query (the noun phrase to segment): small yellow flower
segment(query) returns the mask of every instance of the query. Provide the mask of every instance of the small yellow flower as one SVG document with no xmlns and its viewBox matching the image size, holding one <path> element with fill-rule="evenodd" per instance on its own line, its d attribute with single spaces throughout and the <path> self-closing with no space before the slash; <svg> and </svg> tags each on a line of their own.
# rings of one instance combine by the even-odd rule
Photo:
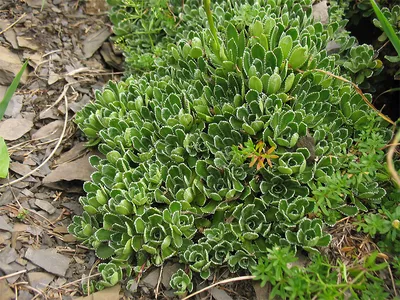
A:
<svg viewBox="0 0 400 300">
<path fill-rule="evenodd" d="M 397 220 L 395 220 L 392 222 L 392 226 L 396 229 L 400 229 L 400 221 L 396 219 Z"/>
</svg>

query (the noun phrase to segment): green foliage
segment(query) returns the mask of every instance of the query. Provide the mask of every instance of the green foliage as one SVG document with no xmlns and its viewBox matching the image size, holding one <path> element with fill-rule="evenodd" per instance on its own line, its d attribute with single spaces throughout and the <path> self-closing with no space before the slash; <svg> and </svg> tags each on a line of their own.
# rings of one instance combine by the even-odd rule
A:
<svg viewBox="0 0 400 300">
<path fill-rule="evenodd" d="M 356 74 L 355 79 L 355 84 L 360 84 L 364 82 L 365 78 L 369 78 L 378 72 L 382 69 L 382 62 L 374 58 L 374 51 L 372 47 L 365 44 L 353 47 L 349 50 L 349 59 L 343 63 L 343 67 L 347 70 L 354 74 Z"/>
<path fill-rule="evenodd" d="M 357 261 L 348 267 L 340 261 L 336 263 L 331 263 L 324 257 L 318 254 L 312 257 L 312 261 L 307 266 L 303 266 L 297 262 L 294 252 L 289 248 L 276 246 L 268 250 L 268 254 L 258 260 L 257 266 L 252 267 L 252 273 L 255 277 L 255 280 L 261 280 L 261 287 L 269 283 L 273 286 L 268 299 L 274 299 L 278 297 L 282 299 L 309 299 L 313 298 L 324 299 L 344 299 L 349 296 L 352 299 L 371 299 L 368 297 L 373 297 L 377 299 L 386 299 L 390 295 L 385 289 L 383 280 L 378 277 L 375 272 L 387 268 L 387 263 L 378 263 L 377 258 L 378 252 L 373 252 L 362 261 Z"/>
<path fill-rule="evenodd" d="M 192 278 L 192 272 L 190 271 L 187 273 L 181 269 L 178 270 L 178 271 L 173 274 L 170 280 L 170 286 L 175 290 L 175 294 L 180 297 L 184 296 L 188 293 L 186 292 L 191 292 L 193 289 L 193 283 L 191 282 Z"/>
<path fill-rule="evenodd" d="M 91 146 L 97 145 L 103 156 L 90 157 L 90 163 L 96 170 L 84 187 L 86 195 L 80 198 L 84 211 L 83 216 L 75 216 L 69 230 L 79 240 L 94 248 L 99 259 L 109 259 L 111 267 L 105 272 L 103 285 L 112 283 L 121 276 L 118 267 L 132 265 L 135 271 L 142 266 L 163 264 L 166 259 L 177 258 L 205 280 L 220 266 L 227 266 L 231 272 L 250 269 L 274 247 L 292 245 L 294 250 L 316 253 L 330 242 L 331 236 L 325 232 L 325 223 L 332 225 L 344 216 L 349 216 L 375 209 L 388 201 L 395 190 L 386 167 L 385 154 L 382 148 L 392 138 L 392 132 L 349 83 L 338 80 L 328 74 L 341 75 L 337 56 L 329 56 L 325 49 L 339 27 L 336 22 L 325 26 L 312 20 L 310 0 L 282 0 L 230 4 L 223 2 L 213 5 L 213 26 L 201 26 L 195 31 L 188 31 L 180 40 L 166 48 L 162 62 L 151 71 L 118 83 L 109 82 L 102 92 L 96 91 L 96 100 L 77 114 L 75 121 L 87 137 Z M 188 288 L 187 278 L 182 273 L 176 283 L 183 281 Z M 273 295 L 287 292 L 279 284 Z M 324 274 L 328 277 L 339 274 L 327 269 Z M 280 273 L 290 272 L 281 266 Z M 207 8 L 204 16 L 211 17 Z M 292 284 L 298 288 L 301 281 Z"/>
<path fill-rule="evenodd" d="M 160 1 L 156 0 L 145 1 L 129 0 L 109 0 L 107 1 L 111 8 L 109 15 L 110 19 L 113 24 L 114 39 L 117 46 L 124 52 L 126 63 L 126 74 L 139 73 L 154 69 L 158 63 L 162 63 L 163 57 L 163 52 L 166 50 L 168 43 L 172 42 L 182 36 L 184 31 L 200 29 L 205 16 L 200 14 L 198 9 L 201 5 L 201 1 L 197 0 L 191 0 L 182 2 L 181 0 L 164 0 Z"/>
<path fill-rule="evenodd" d="M 400 244 L 399 240 L 400 234 L 400 206 L 398 206 L 390 210 L 383 208 L 377 213 L 373 213 L 367 214 L 363 216 L 359 215 L 357 224 L 358 226 L 357 230 L 369 234 L 372 238 L 376 238 L 377 241 L 382 250 L 392 253 L 400 254 Z"/>
<path fill-rule="evenodd" d="M 396 50 L 399 57 L 400 55 L 400 39 L 397 32 L 396 34 L 395 28 L 399 27 L 398 23 L 400 20 L 400 6 L 394 6 L 391 12 L 388 8 L 384 10 L 388 17 L 381 11 L 379 7 L 374 0 L 370 0 L 373 7 L 375 13 L 378 19 L 373 19 L 374 25 L 383 30 L 383 33 L 379 40 L 383 41 L 388 38 Z"/>
<path fill-rule="evenodd" d="M 330 18 L 341 23 L 343 27 L 348 23 L 353 26 L 357 26 L 363 18 L 369 21 L 382 30 L 382 34 L 378 37 L 377 41 L 370 42 L 373 45 L 357 45 L 357 40 L 346 30 L 338 31 L 336 39 L 339 43 L 341 47 L 339 53 L 341 58 L 339 62 L 355 82 L 365 89 L 374 92 L 376 88 L 373 86 L 379 84 L 379 80 L 383 75 L 388 74 L 397 78 L 400 73 L 399 66 L 399 52 L 400 46 L 399 34 L 400 26 L 400 7 L 396 1 L 379 1 L 381 11 L 374 0 L 330 0 Z M 395 52 L 383 51 L 389 54 L 383 56 L 389 61 L 383 62 L 377 58 L 380 52 L 389 36 Z M 366 80 L 372 76 L 373 80 Z M 382 73 L 383 63 L 385 68 Z"/>
<path fill-rule="evenodd" d="M 123 273 L 121 267 L 117 266 L 116 264 L 112 263 L 104 264 L 106 263 L 100 263 L 98 267 L 99 273 L 101 273 L 102 279 L 96 283 L 96 286 L 97 290 L 101 290 L 107 287 L 110 287 L 116 285 L 120 280 L 121 282 L 122 278 Z"/>
<path fill-rule="evenodd" d="M 0 168 L 0 178 L 6 178 L 8 174 L 8 172 L 10 160 L 8 151 L 7 146 L 3 138 L 1 136 L 0 139 L 0 159 L 1 163 Z"/>
</svg>

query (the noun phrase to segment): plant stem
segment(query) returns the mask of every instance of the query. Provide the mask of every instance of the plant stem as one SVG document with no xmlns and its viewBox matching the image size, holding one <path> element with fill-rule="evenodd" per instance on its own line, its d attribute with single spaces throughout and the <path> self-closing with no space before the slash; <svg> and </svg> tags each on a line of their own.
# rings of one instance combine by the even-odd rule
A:
<svg viewBox="0 0 400 300">
<path fill-rule="evenodd" d="M 204 0 L 204 8 L 206 12 L 209 25 L 211 32 L 213 36 L 214 41 L 213 45 L 215 46 L 217 53 L 216 52 L 217 56 L 219 53 L 220 45 L 218 40 L 217 31 L 214 22 L 211 10 L 211 0 Z"/>
</svg>

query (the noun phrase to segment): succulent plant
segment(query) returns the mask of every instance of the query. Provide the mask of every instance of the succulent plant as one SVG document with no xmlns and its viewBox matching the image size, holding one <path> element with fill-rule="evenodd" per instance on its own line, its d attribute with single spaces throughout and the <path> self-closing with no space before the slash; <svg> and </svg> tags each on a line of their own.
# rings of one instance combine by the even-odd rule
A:
<svg viewBox="0 0 400 300">
<path fill-rule="evenodd" d="M 291 245 L 313 252 L 330 243 L 330 236 L 324 232 L 324 223 L 333 224 L 343 216 L 378 205 L 378 199 L 395 190 L 385 167 L 384 154 L 373 141 L 377 136 L 380 144 L 391 140 L 386 121 L 381 120 L 349 83 L 333 78 L 341 73 L 335 57 L 327 55 L 326 46 L 339 26 L 336 22 L 325 26 L 311 19 L 311 0 L 282 0 L 278 1 L 245 1 L 232 4 L 222 1 L 213 5 L 213 16 L 207 8 L 198 12 L 214 22 L 189 32 L 174 44 L 169 44 L 162 62 L 152 71 L 115 83 L 110 82 L 103 91 L 96 93 L 96 100 L 77 114 L 76 122 L 89 138 L 89 145 L 97 145 L 103 157 L 95 156 L 89 161 L 96 168 L 90 183 L 85 183 L 86 196 L 79 199 L 85 211 L 82 217 L 76 217 L 69 229 L 79 240 L 92 246 L 100 258 L 109 259 L 111 264 L 132 265 L 134 270 L 143 265 L 161 265 L 165 260 L 177 257 L 206 280 L 217 267 L 227 265 L 231 271 L 247 270 L 274 245 Z M 180 292 L 191 289 L 186 276 L 181 271 L 174 282 Z M 369 174 L 379 174 L 379 181 L 372 175 L 357 176 L 365 167 Z M 366 192 L 369 187 L 375 190 L 371 195 Z"/>
<path fill-rule="evenodd" d="M 187 274 L 184 270 L 180 269 L 177 269 L 179 270 L 173 274 L 170 280 L 170 286 L 175 290 L 175 294 L 180 297 L 184 296 L 188 293 L 186 292 L 191 292 L 193 289 L 193 283 L 191 282 L 192 278 L 192 273 L 190 270 Z"/>
<path fill-rule="evenodd" d="M 318 246 L 323 247 L 321 246 L 326 246 L 330 243 L 331 237 L 329 234 L 324 234 L 322 230 L 322 224 L 321 220 L 316 219 L 310 220 L 305 218 L 299 225 L 296 234 L 292 231 L 286 231 L 285 235 L 288 242 L 297 245 L 301 245 L 305 250 L 314 252 L 318 252 L 315 247 Z"/>
<path fill-rule="evenodd" d="M 98 267 L 99 272 L 102 276 L 102 280 L 98 281 L 96 284 L 96 288 L 99 290 L 116 285 L 118 282 L 122 280 L 123 273 L 121 267 L 120 267 L 115 264 L 111 263 L 105 264 L 107 263 L 100 263 Z"/>
</svg>

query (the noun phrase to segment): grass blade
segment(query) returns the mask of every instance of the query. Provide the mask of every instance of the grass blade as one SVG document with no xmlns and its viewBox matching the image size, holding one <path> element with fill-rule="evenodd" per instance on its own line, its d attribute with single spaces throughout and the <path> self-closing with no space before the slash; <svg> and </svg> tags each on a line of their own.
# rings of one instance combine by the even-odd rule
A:
<svg viewBox="0 0 400 300">
<path fill-rule="evenodd" d="M 382 26 L 385 33 L 391 42 L 400 57 L 400 40 L 396 33 L 394 29 L 389 22 L 380 9 L 375 1 L 376 0 L 370 0 L 372 6 L 374 10 L 376 15 Z"/>
<path fill-rule="evenodd" d="M 23 65 L 18 73 L 7 90 L 4 96 L 4 97 L 0 103 L 0 120 L 2 119 L 9 103 L 14 93 L 18 86 L 23 73 L 25 70 L 27 66 L 28 62 L 28 59 Z"/>
<path fill-rule="evenodd" d="M 0 137 L 0 178 L 5 178 L 7 177 L 10 161 L 10 159 L 6 143 L 2 137 Z"/>
</svg>

